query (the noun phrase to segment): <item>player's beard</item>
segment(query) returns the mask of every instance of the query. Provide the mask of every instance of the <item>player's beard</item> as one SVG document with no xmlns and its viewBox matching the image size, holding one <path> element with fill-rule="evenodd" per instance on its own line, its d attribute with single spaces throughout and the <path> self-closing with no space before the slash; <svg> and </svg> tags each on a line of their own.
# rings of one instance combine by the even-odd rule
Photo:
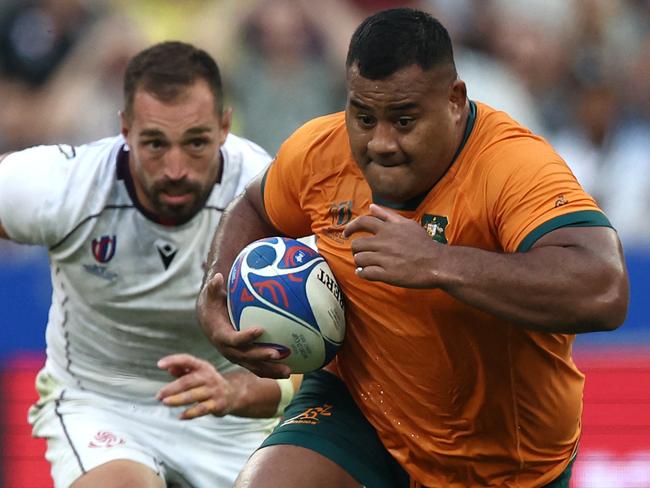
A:
<svg viewBox="0 0 650 488">
<path fill-rule="evenodd" d="M 149 196 L 156 213 L 160 220 L 176 225 L 182 224 L 190 220 L 193 216 L 197 214 L 204 205 L 210 193 L 208 189 L 202 187 L 199 183 L 186 180 L 182 180 L 173 182 L 167 180 L 156 182 L 149 190 Z M 176 205 L 164 201 L 163 197 L 163 193 L 174 195 L 181 195 L 188 194 L 192 196 L 187 202 Z"/>
</svg>

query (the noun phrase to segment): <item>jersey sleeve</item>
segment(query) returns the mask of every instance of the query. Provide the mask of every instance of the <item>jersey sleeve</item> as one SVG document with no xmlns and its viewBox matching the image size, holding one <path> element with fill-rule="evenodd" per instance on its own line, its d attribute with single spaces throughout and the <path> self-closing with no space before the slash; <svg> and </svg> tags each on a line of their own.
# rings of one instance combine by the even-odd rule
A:
<svg viewBox="0 0 650 488">
<path fill-rule="evenodd" d="M 288 139 L 284 143 L 280 148 L 275 159 L 266 172 L 262 187 L 265 210 L 272 224 L 285 235 L 292 237 L 303 237 L 312 233 L 310 217 L 305 205 L 303 192 L 308 185 L 309 168 L 311 161 L 309 147 L 309 127 L 303 126 Z"/>
<path fill-rule="evenodd" d="M 0 222 L 11 239 L 20 243 L 47 245 L 52 245 L 62 238 L 66 227 L 66 216 L 62 211 L 66 194 L 71 190 L 68 183 L 70 171 L 70 152 L 66 150 L 67 146 L 38 146 L 10 154 L 0 164 Z"/>
<path fill-rule="evenodd" d="M 491 168 L 487 188 L 488 210 L 500 241 L 506 252 L 526 251 L 541 237 L 547 233 L 559 228 L 569 226 L 612 226 L 595 201 L 581 186 L 567 165 L 546 142 L 535 140 L 509 143 L 507 154 L 499 154 Z"/>
</svg>

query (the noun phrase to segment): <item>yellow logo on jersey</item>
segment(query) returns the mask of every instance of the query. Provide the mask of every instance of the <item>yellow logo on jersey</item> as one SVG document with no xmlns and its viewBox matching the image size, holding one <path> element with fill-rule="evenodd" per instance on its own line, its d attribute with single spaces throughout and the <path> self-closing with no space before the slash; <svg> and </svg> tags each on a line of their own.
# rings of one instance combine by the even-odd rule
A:
<svg viewBox="0 0 650 488">
<path fill-rule="evenodd" d="M 426 214 L 422 217 L 421 224 L 432 239 L 446 245 L 447 241 L 445 234 L 445 230 L 448 223 L 448 217 Z"/>
</svg>

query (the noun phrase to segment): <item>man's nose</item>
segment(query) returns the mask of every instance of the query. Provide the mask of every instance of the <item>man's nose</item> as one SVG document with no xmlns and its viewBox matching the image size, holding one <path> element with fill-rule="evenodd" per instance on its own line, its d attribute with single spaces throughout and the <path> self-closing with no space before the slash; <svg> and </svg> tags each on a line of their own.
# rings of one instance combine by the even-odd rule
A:
<svg viewBox="0 0 650 488">
<path fill-rule="evenodd" d="M 187 156 L 184 153 L 181 148 L 176 147 L 172 147 L 166 155 L 164 171 L 166 177 L 173 181 L 180 180 L 187 176 L 188 170 Z"/>
<path fill-rule="evenodd" d="M 377 155 L 394 153 L 398 151 L 398 146 L 395 128 L 389 123 L 384 123 L 380 122 L 375 127 L 367 146 L 369 152 Z"/>
</svg>

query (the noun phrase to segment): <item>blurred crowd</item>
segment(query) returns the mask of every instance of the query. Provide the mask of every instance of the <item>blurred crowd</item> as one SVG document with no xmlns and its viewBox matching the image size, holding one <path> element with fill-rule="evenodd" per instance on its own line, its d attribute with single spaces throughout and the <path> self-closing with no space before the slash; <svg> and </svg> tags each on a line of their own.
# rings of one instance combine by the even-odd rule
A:
<svg viewBox="0 0 650 488">
<path fill-rule="evenodd" d="M 274 153 L 284 138 L 311 117 L 344 109 L 344 62 L 347 44 L 354 27 L 369 13 L 385 7 L 412 6 L 429 10 L 445 24 L 454 38 L 459 76 L 467 82 L 469 96 L 509 112 L 513 117 L 548 139 L 568 162 L 583 185 L 598 200 L 628 246 L 650 246 L 650 226 L 645 223 L 650 213 L 650 0 L 422 0 L 416 1 L 356 0 L 0 0 L 0 153 L 42 143 L 79 143 L 114 134 L 119 129 L 117 113 L 122 104 L 121 77 L 128 57 L 153 42 L 169 39 L 187 40 L 210 52 L 220 63 L 228 104 L 234 108 L 234 132 L 250 138 Z"/>
</svg>

